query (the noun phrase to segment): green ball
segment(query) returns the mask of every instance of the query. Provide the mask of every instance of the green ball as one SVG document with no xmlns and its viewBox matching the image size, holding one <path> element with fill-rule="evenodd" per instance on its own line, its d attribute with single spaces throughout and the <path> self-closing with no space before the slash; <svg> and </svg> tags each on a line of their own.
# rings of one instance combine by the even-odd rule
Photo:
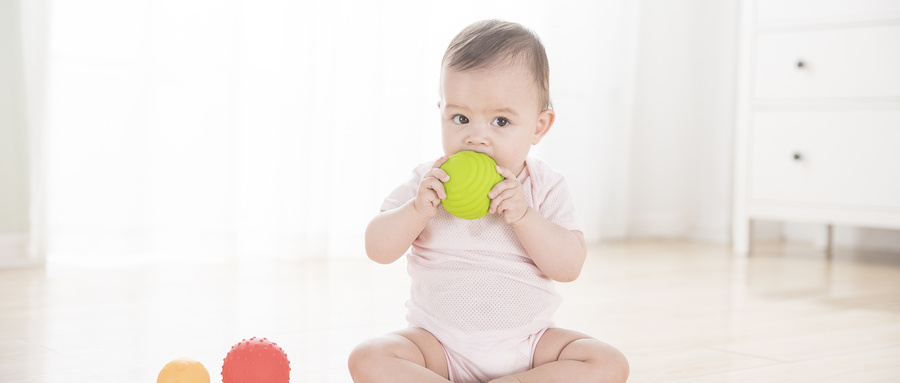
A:
<svg viewBox="0 0 900 383">
<path fill-rule="evenodd" d="M 485 154 L 472 151 L 461 151 L 450 157 L 441 167 L 450 177 L 449 181 L 443 184 L 448 197 L 441 202 L 445 210 L 457 217 L 471 220 L 480 218 L 487 215 L 491 201 L 487 193 L 499 182 L 504 179 L 496 170 L 496 163 L 492 158 Z"/>
</svg>

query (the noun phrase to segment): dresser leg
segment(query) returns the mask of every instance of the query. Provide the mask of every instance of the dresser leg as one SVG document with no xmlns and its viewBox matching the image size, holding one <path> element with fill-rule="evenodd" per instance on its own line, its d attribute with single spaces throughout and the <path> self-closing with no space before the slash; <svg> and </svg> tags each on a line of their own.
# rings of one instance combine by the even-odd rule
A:
<svg viewBox="0 0 900 383">
<path fill-rule="evenodd" d="M 826 241 L 826 256 L 829 261 L 833 259 L 833 224 L 827 224 Z"/>
</svg>

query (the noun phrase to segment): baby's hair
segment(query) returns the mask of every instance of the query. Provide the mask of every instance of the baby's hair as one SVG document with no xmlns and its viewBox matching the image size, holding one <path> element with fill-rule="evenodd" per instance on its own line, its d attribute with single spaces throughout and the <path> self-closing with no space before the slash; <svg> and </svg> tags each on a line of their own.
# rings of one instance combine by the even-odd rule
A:
<svg viewBox="0 0 900 383">
<path fill-rule="evenodd" d="M 448 46 L 442 61 L 442 66 L 459 71 L 484 68 L 507 61 L 522 60 L 532 71 L 539 94 L 539 100 L 543 111 L 552 108 L 549 92 L 549 65 L 545 49 L 538 36 L 532 31 L 519 24 L 497 20 L 483 20 L 470 25 L 457 34 Z"/>
</svg>

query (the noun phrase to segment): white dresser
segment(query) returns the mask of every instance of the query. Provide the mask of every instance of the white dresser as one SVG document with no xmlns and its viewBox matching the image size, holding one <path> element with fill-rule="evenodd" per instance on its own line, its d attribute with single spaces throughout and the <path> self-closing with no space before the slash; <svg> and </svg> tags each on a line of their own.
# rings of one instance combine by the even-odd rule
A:
<svg viewBox="0 0 900 383">
<path fill-rule="evenodd" d="M 900 229 L 900 0 L 742 0 L 738 64 L 733 225 L 733 243 L 735 254 L 747 254 L 750 247 L 751 220 L 801 221 L 832 224 Z"/>
</svg>

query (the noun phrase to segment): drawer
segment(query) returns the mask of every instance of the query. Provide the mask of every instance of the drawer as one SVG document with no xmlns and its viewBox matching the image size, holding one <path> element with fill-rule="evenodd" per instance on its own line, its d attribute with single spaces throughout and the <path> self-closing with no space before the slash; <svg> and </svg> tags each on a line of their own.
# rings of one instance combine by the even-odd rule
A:
<svg viewBox="0 0 900 383">
<path fill-rule="evenodd" d="M 777 25 L 819 23 L 852 22 L 886 20 L 900 18 L 900 1 L 892 0 L 756 0 L 756 20 L 759 25 Z"/>
<path fill-rule="evenodd" d="M 870 27 L 793 32 L 761 33 L 756 36 L 756 59 L 754 73 L 754 97 L 758 99 L 803 98 L 888 97 L 900 97 L 900 34 L 900 25 L 886 25 Z"/>
<path fill-rule="evenodd" d="M 767 111 L 753 113 L 750 134 L 750 181 L 749 185 L 750 199 L 755 203 L 779 202 L 836 205 L 847 205 L 877 209 L 900 209 L 900 120 L 900 111 Z"/>
</svg>

